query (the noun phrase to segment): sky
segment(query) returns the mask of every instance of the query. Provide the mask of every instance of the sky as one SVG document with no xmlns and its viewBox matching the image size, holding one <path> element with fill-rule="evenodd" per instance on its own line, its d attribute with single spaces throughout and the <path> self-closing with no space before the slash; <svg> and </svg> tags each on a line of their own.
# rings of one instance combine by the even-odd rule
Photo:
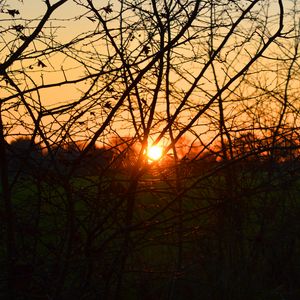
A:
<svg viewBox="0 0 300 300">
<path fill-rule="evenodd" d="M 69 38 L 78 34 L 84 29 L 88 28 L 89 22 L 86 18 L 83 18 L 75 21 L 73 20 L 70 22 L 65 22 L 65 20 L 74 18 L 80 14 L 80 7 L 71 0 L 69 0 L 65 3 L 54 12 L 51 19 L 55 19 L 56 23 L 59 23 L 65 28 L 60 30 L 60 37 Z M 16 22 L 18 22 L 20 17 L 29 21 L 35 20 L 40 18 L 45 13 L 46 9 L 46 5 L 43 0 L 9 0 L 7 3 L 11 9 L 17 9 L 21 14 L 15 17 Z M 2 15 L 1 18 L 5 17 L 5 15 Z M 52 1 L 53 4 L 57 1 Z"/>
<path fill-rule="evenodd" d="M 88 27 L 91 23 L 86 17 L 76 21 L 72 19 L 80 13 L 79 8 L 72 0 L 69 0 L 53 13 L 52 17 L 53 21 L 48 22 L 48 26 L 60 26 L 59 30 L 56 35 L 61 42 L 68 41 L 75 37 L 84 31 L 88 31 Z M 8 20 L 7 26 L 22 24 L 23 25 L 32 28 L 38 23 L 32 20 L 38 20 L 42 17 L 46 10 L 46 5 L 43 0 L 10 0 L 5 3 L 8 5 L 6 9 L 14 9 L 19 11 L 21 15 L 17 15 L 13 18 L 7 14 L 0 14 L 0 19 L 3 25 L 5 19 Z M 44 69 L 44 80 L 48 80 L 47 83 L 63 79 L 63 74 L 58 75 L 56 74 L 51 74 L 50 62 L 44 61 L 48 67 Z M 47 97 L 50 103 L 60 102 L 59 96 L 64 99 L 65 95 L 61 88 L 57 88 L 56 95 L 59 95 L 57 100 L 52 97 Z M 64 65 L 67 69 L 67 62 L 64 62 L 56 55 L 56 65 Z M 28 34 L 25 28 L 24 35 Z M 5 56 L 2 52 L 2 57 L 6 57 Z M 53 4 L 56 1 L 52 1 Z"/>
<path fill-rule="evenodd" d="M 42 0 L 23 0 L 22 2 L 17 0 L 10 0 L 6 3 L 8 3 L 10 7 L 14 9 L 18 9 L 24 18 L 32 19 L 42 15 L 42 14 L 46 9 L 46 5 L 44 1 Z M 75 15 L 77 9 L 78 9 L 73 2 L 69 0 L 62 6 L 60 10 L 61 12 L 56 13 L 55 17 L 63 18 L 64 17 L 70 17 Z M 52 1 L 53 4 L 56 1 Z"/>
<path fill-rule="evenodd" d="M 69 0 L 53 14 L 53 26 L 59 24 L 61 27 L 57 35 L 59 39 L 63 41 L 71 39 L 80 33 L 85 32 L 90 28 L 97 26 L 95 22 L 91 22 L 86 16 L 80 19 L 71 19 L 80 14 L 79 6 L 74 4 L 73 0 Z M 25 23 L 41 17 L 46 10 L 46 6 L 43 0 L 23 0 L 22 2 L 17 0 L 7 0 L 11 9 L 16 9 L 20 11 L 20 16 L 15 17 L 12 23 L 17 25 L 22 22 L 19 17 L 26 19 Z M 73 91 L 64 89 L 58 87 L 52 90 L 48 94 L 41 92 L 42 98 L 47 100 L 47 104 L 51 105 L 63 101 L 71 101 L 75 94 L 76 87 L 73 85 Z M 59 72 L 57 74 L 51 73 L 50 64 L 46 62 L 48 58 L 42 55 L 41 57 L 47 65 L 47 68 L 41 69 L 35 68 L 37 76 L 40 76 L 40 73 L 43 72 L 43 80 L 47 83 L 54 80 L 63 80 L 63 74 L 60 70 L 60 65 L 66 66 L 66 62 L 62 62 L 56 56 L 56 68 Z M 232 65 L 231 70 L 235 73 L 241 62 L 232 58 Z M 199 72 L 198 68 L 202 68 L 204 62 L 199 59 L 198 63 L 192 62 L 195 66 L 195 73 Z M 207 100 L 195 94 L 192 101 L 197 101 L 197 104 Z M 207 50 L 207 45 L 199 44 L 199 55 Z M 107 5 L 108 0 L 100 1 L 96 3 L 101 7 Z M 258 37 L 255 32 L 252 37 L 251 44 L 253 48 L 255 46 L 253 36 Z M 219 64 L 215 63 L 216 68 L 221 69 L 223 61 Z M 78 69 L 77 74 L 74 70 L 74 76 L 82 76 Z M 205 89 L 208 90 L 207 80 L 205 82 Z M 7 14 L 1 14 L 1 18 L 4 16 L 9 17 Z M 229 52 L 230 54 L 235 56 L 235 52 Z M 33 27 L 35 23 L 28 23 Z M 85 42 L 90 46 L 90 41 Z M 206 59 L 206 53 L 202 56 Z M 182 94 L 184 94 L 184 88 L 182 88 Z M 233 46 L 236 41 L 232 40 Z M 251 43 L 248 43 L 247 46 L 248 48 Z M 97 52 L 101 52 L 99 47 Z M 193 69 L 189 68 L 189 73 Z M 194 73 L 190 73 L 190 78 Z M 230 56 L 226 56 L 227 58 L 231 59 Z M 183 51 L 181 47 L 180 49 L 181 53 Z M 92 63 L 96 61 L 95 57 Z M 53 4 L 55 0 L 51 0 Z M 138 42 L 142 42 L 142 38 Z M 219 43 L 217 39 L 215 43 Z M 236 50 L 240 50 L 238 46 Z M 213 85 L 213 92 L 215 88 Z M 194 110 L 198 109 L 197 106 Z M 100 45 L 95 43 L 94 45 Z M 241 54 L 243 49 L 241 48 Z M 38 80 L 42 80 L 39 77 Z"/>
</svg>

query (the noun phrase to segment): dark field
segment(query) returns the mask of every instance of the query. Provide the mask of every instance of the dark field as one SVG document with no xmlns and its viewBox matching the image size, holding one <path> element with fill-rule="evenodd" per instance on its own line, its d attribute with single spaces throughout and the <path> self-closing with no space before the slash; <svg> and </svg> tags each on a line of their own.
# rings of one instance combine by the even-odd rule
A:
<svg viewBox="0 0 300 300">
<path fill-rule="evenodd" d="M 14 216 L 15 250 L 12 275 L 1 271 L 1 299 L 7 299 L 7 277 L 13 275 L 16 299 L 229 299 L 300 299 L 300 221 L 300 193 L 299 166 L 294 161 L 272 164 L 258 161 L 246 162 L 204 162 L 199 160 L 181 162 L 177 166 L 164 164 L 148 166 L 146 171 L 135 177 L 135 169 L 100 167 L 91 164 L 71 177 L 66 176 L 68 167 L 55 168 L 48 165 L 45 169 L 42 162 L 37 169 L 31 166 L 20 173 L 11 170 L 12 192 Z M 5 233 L 5 222 L 3 221 L 1 239 L 1 269 L 6 271 L 7 259 Z M 4 208 L 1 207 L 2 220 L 5 220 Z"/>
</svg>

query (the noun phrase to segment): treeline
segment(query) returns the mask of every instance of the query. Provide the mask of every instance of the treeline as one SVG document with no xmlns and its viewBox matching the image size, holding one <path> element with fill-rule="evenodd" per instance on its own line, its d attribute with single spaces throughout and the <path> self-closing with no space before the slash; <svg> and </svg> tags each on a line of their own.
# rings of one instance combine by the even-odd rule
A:
<svg viewBox="0 0 300 300">
<path fill-rule="evenodd" d="M 108 168 L 112 160 L 115 153 L 113 149 L 100 148 L 94 147 L 88 154 L 81 158 L 82 150 L 83 150 L 80 144 L 72 143 L 67 143 L 63 145 L 55 145 L 51 147 L 50 151 L 38 144 L 35 144 L 32 140 L 25 138 L 19 138 L 8 145 L 8 160 L 9 170 L 11 174 L 20 173 L 27 175 L 36 174 L 37 171 L 41 173 L 48 171 L 60 173 L 65 173 L 74 168 L 76 174 L 85 175 L 92 175 L 100 172 Z"/>
<path fill-rule="evenodd" d="M 66 142 L 60 145 L 54 145 L 49 149 L 25 137 L 21 137 L 11 142 L 7 148 L 8 165 L 10 174 L 36 174 L 37 171 L 41 173 L 48 171 L 60 173 L 65 173 L 69 171 L 73 174 L 80 175 L 97 175 L 110 169 L 111 170 L 129 169 L 136 161 L 139 149 L 133 144 L 128 143 L 129 138 L 115 142 L 109 147 L 100 147 L 94 146 L 89 151 L 85 151 L 85 144 L 81 142 Z M 226 162 L 230 161 L 240 165 L 246 163 L 248 166 L 264 168 L 278 167 L 282 166 L 292 168 L 291 173 L 300 168 L 298 165 L 299 155 L 299 144 L 297 140 L 294 136 L 283 136 L 274 143 L 271 138 L 265 139 L 260 139 L 250 133 L 240 135 L 240 136 L 225 144 L 216 143 L 208 148 L 197 147 L 188 149 L 187 153 L 183 153 L 176 162 L 184 165 L 188 164 L 196 173 L 199 167 L 206 170 L 221 162 Z M 165 168 L 174 166 L 175 160 L 173 154 L 167 154 L 160 162 Z M 147 159 L 145 155 L 145 163 Z"/>
</svg>

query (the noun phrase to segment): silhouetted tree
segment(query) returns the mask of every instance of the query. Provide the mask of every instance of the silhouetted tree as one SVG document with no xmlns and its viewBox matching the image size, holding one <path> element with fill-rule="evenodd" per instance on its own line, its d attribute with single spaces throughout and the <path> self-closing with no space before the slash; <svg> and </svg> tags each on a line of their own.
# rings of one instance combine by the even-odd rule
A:
<svg viewBox="0 0 300 300">
<path fill-rule="evenodd" d="M 0 291 L 3 297 L 14 299 L 38 297 L 56 299 L 140 299 L 146 290 L 149 298 L 180 299 L 201 297 L 208 299 L 244 299 L 297 296 L 298 273 L 292 262 L 300 252 L 297 246 L 299 229 L 293 211 L 299 211 L 297 181 L 299 176 L 297 167 L 290 168 L 298 159 L 299 110 L 297 105 L 299 90 L 299 4 L 295 1 L 270 0 L 174 1 L 161 0 L 109 1 L 75 0 L 37 1 L 38 17 L 26 17 L 26 10 L 32 2 L 0 0 L 0 90 L 0 150 L 2 195 L 1 210 L 6 238 L 1 240 L 1 265 L 5 266 L 4 280 L 8 285 Z M 148 145 L 159 143 L 165 146 L 165 158 L 150 163 L 145 156 Z M 279 169 L 274 170 L 258 161 L 269 159 Z M 286 227 L 292 228 L 286 233 L 287 248 L 281 243 Z M 284 193 L 284 185 L 290 188 Z M 282 259 L 285 263 L 276 265 Z"/>
</svg>

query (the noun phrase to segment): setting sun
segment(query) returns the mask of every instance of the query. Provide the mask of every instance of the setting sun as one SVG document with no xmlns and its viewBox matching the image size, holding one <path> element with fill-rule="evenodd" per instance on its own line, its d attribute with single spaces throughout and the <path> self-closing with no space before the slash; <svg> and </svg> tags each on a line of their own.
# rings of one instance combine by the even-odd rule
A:
<svg viewBox="0 0 300 300">
<path fill-rule="evenodd" d="M 157 145 L 153 146 L 152 146 L 148 148 L 147 155 L 150 160 L 157 160 L 161 158 L 163 151 L 162 147 L 161 147 Z"/>
</svg>

